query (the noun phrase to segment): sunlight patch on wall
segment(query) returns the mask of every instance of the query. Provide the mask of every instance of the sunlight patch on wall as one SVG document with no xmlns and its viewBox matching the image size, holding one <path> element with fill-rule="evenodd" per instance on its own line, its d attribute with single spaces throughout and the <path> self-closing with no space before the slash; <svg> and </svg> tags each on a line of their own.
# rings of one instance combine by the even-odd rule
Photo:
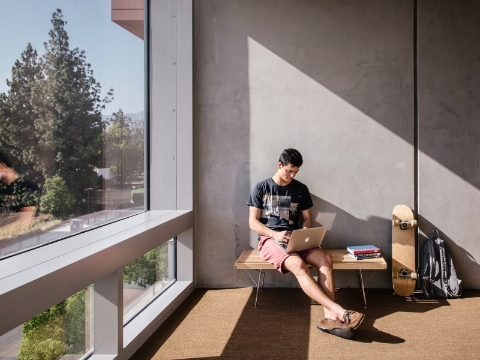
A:
<svg viewBox="0 0 480 360">
<path fill-rule="evenodd" d="M 360 219 L 366 219 L 370 216 L 388 217 L 395 203 L 404 203 L 413 207 L 413 175 L 414 159 L 413 146 L 287 62 L 253 39 L 248 38 L 249 63 L 248 74 L 249 79 L 251 179 L 252 184 L 274 174 L 279 153 L 287 147 L 294 147 L 300 150 L 304 157 L 304 164 L 297 178 L 307 184 L 311 193 L 329 202 Z"/>
<path fill-rule="evenodd" d="M 326 226 L 328 230 L 332 230 L 335 220 L 337 214 L 336 213 L 328 212 L 319 212 L 315 218 L 315 221 L 323 226 Z"/>
</svg>

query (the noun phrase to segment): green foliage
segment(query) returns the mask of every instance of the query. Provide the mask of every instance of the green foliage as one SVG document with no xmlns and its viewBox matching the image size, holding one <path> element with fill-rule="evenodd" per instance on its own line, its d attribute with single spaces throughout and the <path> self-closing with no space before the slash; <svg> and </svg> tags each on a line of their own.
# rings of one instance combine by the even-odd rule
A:
<svg viewBox="0 0 480 360">
<path fill-rule="evenodd" d="M 41 198 L 40 207 L 40 211 L 45 213 L 49 213 L 57 217 L 64 217 L 69 214 L 74 204 L 74 200 L 72 195 L 71 195 L 64 179 L 59 176 L 54 177 L 46 180 L 44 185 L 45 193 Z"/>
<path fill-rule="evenodd" d="M 152 250 L 128 264 L 124 268 L 123 281 L 126 283 L 132 283 L 145 288 L 153 284 L 157 281 L 168 279 L 168 244 L 165 243 Z"/>
<path fill-rule="evenodd" d="M 65 319 L 64 315 L 60 315 L 50 318 L 48 322 L 44 322 L 25 334 L 25 330 L 21 343 L 17 360 L 53 360 L 58 359 L 61 355 L 65 353 L 66 346 L 65 343 L 65 331 L 64 327 Z"/>
<path fill-rule="evenodd" d="M 83 354 L 85 351 L 85 299 L 86 289 L 84 289 L 49 309 L 45 311 L 23 324 L 23 337 L 20 346 L 18 360 L 52 360 L 59 359 L 62 354 Z"/>
<path fill-rule="evenodd" d="M 59 317 L 63 317 L 66 312 L 66 301 L 63 301 L 45 311 L 33 318 L 23 324 L 22 332 L 24 336 L 29 334 L 30 332 L 43 326 L 54 319 Z"/>
</svg>

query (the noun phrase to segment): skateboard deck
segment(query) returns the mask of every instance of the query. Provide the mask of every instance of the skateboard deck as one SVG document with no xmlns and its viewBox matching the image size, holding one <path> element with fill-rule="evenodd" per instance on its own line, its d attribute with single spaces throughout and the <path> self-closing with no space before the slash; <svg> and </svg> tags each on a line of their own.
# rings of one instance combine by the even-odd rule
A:
<svg viewBox="0 0 480 360">
<path fill-rule="evenodd" d="M 414 217 L 412 210 L 406 205 L 398 205 L 393 209 L 392 216 L 392 274 L 393 288 L 396 294 L 403 296 L 410 296 L 415 290 L 417 276 L 415 262 L 415 235 L 414 228 L 418 225 Z"/>
</svg>

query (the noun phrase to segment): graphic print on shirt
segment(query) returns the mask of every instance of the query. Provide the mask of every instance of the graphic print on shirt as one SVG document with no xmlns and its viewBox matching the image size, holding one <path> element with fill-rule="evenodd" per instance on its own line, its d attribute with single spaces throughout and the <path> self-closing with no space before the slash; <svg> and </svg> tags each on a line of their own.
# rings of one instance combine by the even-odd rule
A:
<svg viewBox="0 0 480 360">
<path fill-rule="evenodd" d="M 298 207 L 298 203 L 291 203 L 291 196 L 265 194 L 263 197 L 263 208 L 261 214 L 261 218 L 267 219 L 272 216 L 282 218 L 290 224 L 295 223 L 289 218 L 291 213 L 292 217 L 296 214 Z"/>
</svg>

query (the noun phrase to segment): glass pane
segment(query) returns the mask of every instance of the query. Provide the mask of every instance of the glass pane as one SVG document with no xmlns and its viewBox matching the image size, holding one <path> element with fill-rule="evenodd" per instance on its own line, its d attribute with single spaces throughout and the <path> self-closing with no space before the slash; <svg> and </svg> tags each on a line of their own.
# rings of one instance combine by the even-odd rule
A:
<svg viewBox="0 0 480 360">
<path fill-rule="evenodd" d="M 93 348 L 93 285 L 77 293 L 0 337 L 0 359 L 10 360 L 17 359 L 29 360 L 33 359 L 50 360 L 62 359 L 76 360 L 81 358 Z"/>
<path fill-rule="evenodd" d="M 49 242 L 144 210 L 144 59 L 143 20 L 138 20 L 138 12 L 129 12 L 119 21 L 115 17 L 119 10 L 112 11 L 112 2 L 89 0 L 64 1 L 56 0 L 12 0 L 1 2 L 2 20 L 0 24 L 0 32 L 10 35 L 0 37 L 1 54 L 0 59 L 0 258 L 28 248 Z M 129 22 L 128 13 L 137 18 Z"/>
<path fill-rule="evenodd" d="M 153 300 L 175 282 L 176 278 L 176 239 L 172 239 L 130 263 L 124 267 L 124 288 L 123 292 L 124 302 L 124 324 L 128 323 L 131 319 L 148 305 Z"/>
</svg>

